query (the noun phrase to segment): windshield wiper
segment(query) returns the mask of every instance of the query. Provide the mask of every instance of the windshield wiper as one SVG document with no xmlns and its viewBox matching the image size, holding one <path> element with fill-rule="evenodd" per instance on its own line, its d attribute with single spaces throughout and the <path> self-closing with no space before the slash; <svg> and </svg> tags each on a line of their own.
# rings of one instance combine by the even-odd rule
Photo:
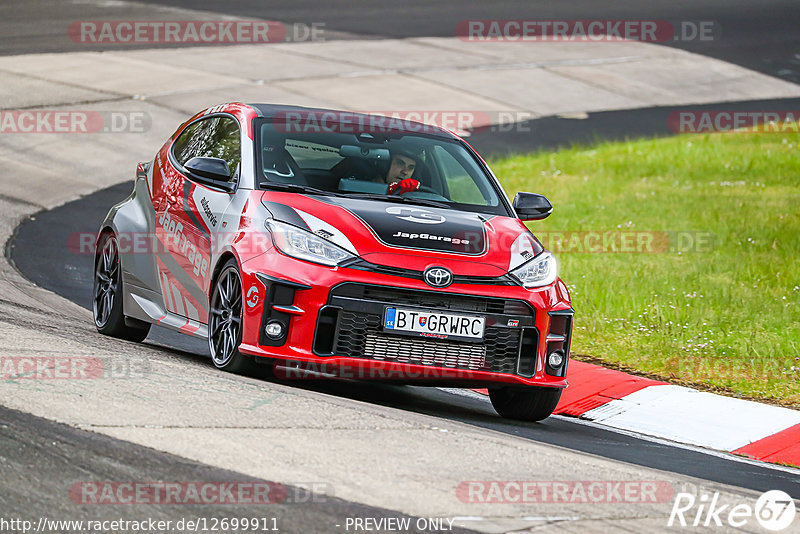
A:
<svg viewBox="0 0 800 534">
<path fill-rule="evenodd" d="M 447 209 L 452 208 L 448 204 L 433 200 L 428 199 L 412 198 L 393 195 L 358 193 L 351 193 L 345 196 L 352 198 L 380 200 L 400 203 L 422 205 Z"/>
<path fill-rule="evenodd" d="M 323 190 L 308 186 L 298 184 L 278 182 L 260 182 L 259 187 L 263 189 L 291 192 L 312 194 L 330 196 L 339 196 L 338 193 Z"/>
<path fill-rule="evenodd" d="M 422 205 L 441 208 L 450 209 L 450 206 L 442 202 L 427 199 L 413 198 L 391 195 L 363 193 L 349 193 L 327 191 L 304 185 L 298 184 L 279 182 L 260 182 L 259 187 L 263 189 L 330 196 L 335 196 L 364 199 L 377 200 L 400 203 Z"/>
</svg>

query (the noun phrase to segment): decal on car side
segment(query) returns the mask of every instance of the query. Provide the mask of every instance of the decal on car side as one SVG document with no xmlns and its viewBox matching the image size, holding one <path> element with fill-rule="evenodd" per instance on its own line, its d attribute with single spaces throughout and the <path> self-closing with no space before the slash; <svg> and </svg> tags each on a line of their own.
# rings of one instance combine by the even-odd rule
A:
<svg viewBox="0 0 800 534">
<path fill-rule="evenodd" d="M 210 232 L 206 227 L 198 218 L 190 203 L 190 194 L 191 196 L 193 186 L 188 180 L 184 180 L 183 195 L 183 209 L 186 215 L 189 219 L 206 238 L 210 240 Z M 191 203 L 195 203 L 193 197 Z"/>
<path fill-rule="evenodd" d="M 194 186 L 191 195 L 192 202 L 197 209 L 197 212 L 207 228 L 212 232 L 219 227 L 219 222 L 223 217 L 231 202 L 231 198 L 229 194 L 220 192 L 212 191 L 203 187 Z"/>
<path fill-rule="evenodd" d="M 310 231 L 326 239 L 356 255 L 359 253 L 349 239 L 340 230 L 320 219 L 310 214 L 294 208 L 294 210 L 306 223 Z"/>
<path fill-rule="evenodd" d="M 510 272 L 530 260 L 534 258 L 537 252 L 535 249 L 535 243 L 532 235 L 527 232 L 523 232 L 516 238 L 511 247 L 510 252 L 510 259 L 508 269 Z"/>
<path fill-rule="evenodd" d="M 296 211 L 289 206 L 275 202 L 266 200 L 262 200 L 262 203 L 267 209 L 275 220 L 287 223 L 299 227 L 308 231 L 312 231 L 309 227 Z"/>
<path fill-rule="evenodd" d="M 201 289 L 185 277 L 175 276 L 175 269 L 181 269 L 169 255 L 163 254 L 157 256 L 157 263 L 160 273 L 159 279 L 161 286 L 165 306 L 167 311 L 188 319 L 206 323 L 208 312 L 205 298 Z"/>
</svg>

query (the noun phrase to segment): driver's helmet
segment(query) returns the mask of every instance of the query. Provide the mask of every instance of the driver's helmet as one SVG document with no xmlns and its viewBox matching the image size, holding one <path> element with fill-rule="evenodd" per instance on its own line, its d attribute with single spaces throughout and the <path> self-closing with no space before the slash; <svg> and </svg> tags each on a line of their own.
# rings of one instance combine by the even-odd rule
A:
<svg viewBox="0 0 800 534">
<path fill-rule="evenodd" d="M 407 157 L 412 159 L 416 162 L 416 167 L 412 177 L 416 178 L 419 174 L 424 163 L 424 152 L 416 147 L 404 145 L 398 145 L 389 147 L 390 153 L 390 157 L 388 161 L 383 164 L 383 168 L 381 170 L 383 176 L 388 172 L 394 157 L 398 155 Z"/>
<path fill-rule="evenodd" d="M 402 144 L 389 147 L 391 156 L 400 155 L 414 159 L 417 164 L 420 164 L 424 162 L 424 152 L 421 147 L 418 147 L 410 145 Z"/>
</svg>

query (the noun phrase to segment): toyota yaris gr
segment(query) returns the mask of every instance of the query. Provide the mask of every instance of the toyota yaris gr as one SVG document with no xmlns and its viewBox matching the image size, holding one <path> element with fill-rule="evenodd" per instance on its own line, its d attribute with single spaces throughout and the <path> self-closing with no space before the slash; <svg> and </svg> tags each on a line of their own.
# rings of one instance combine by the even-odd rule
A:
<svg viewBox="0 0 800 534">
<path fill-rule="evenodd" d="M 484 160 L 457 135 L 436 127 L 390 117 L 295 107 L 233 103 L 208 108 L 183 123 L 150 162 L 139 164 L 132 195 L 111 208 L 97 235 L 92 308 L 97 329 L 104 334 L 141 342 L 154 324 L 207 340 L 215 367 L 240 373 L 261 362 L 282 377 L 337 377 L 384 380 L 400 383 L 488 389 L 493 407 L 504 417 L 533 421 L 551 415 L 565 386 L 573 316 L 568 290 L 558 277 L 556 261 L 522 222 L 547 217 L 553 208 L 541 194 L 517 193 L 512 205 Z"/>
</svg>

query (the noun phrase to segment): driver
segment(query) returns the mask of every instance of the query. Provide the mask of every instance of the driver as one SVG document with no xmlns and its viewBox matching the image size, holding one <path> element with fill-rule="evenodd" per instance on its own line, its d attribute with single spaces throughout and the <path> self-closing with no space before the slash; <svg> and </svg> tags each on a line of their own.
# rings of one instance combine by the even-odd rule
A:
<svg viewBox="0 0 800 534">
<path fill-rule="evenodd" d="M 416 155 L 406 151 L 393 151 L 389 168 L 382 180 L 389 185 L 388 194 L 402 194 L 419 190 L 421 186 L 420 182 L 412 177 L 417 167 L 418 160 Z"/>
</svg>

